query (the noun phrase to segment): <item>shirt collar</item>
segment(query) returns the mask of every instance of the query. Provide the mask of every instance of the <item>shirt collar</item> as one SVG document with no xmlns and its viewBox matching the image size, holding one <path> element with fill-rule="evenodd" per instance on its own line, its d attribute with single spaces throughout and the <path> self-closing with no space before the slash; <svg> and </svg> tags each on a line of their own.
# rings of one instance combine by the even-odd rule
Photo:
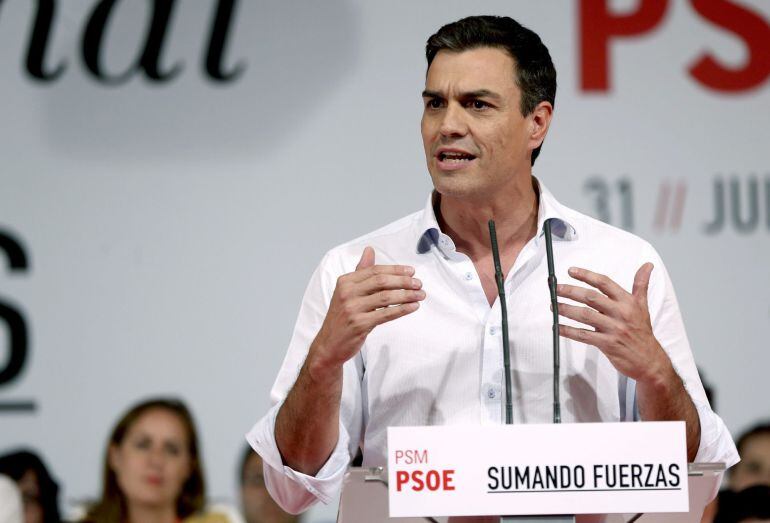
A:
<svg viewBox="0 0 770 523">
<path fill-rule="evenodd" d="M 571 220 L 566 216 L 565 209 L 555 198 L 540 180 L 533 177 L 534 184 L 539 191 L 540 196 L 539 199 L 537 237 L 538 239 L 544 235 L 544 225 L 546 220 L 552 219 L 551 228 L 553 237 L 565 241 L 572 241 L 578 239 L 578 233 L 574 225 L 574 220 Z"/>
<path fill-rule="evenodd" d="M 439 241 L 441 234 L 434 208 L 438 195 L 434 189 L 428 197 L 420 219 L 418 223 L 418 230 L 417 253 L 420 254 L 430 251 L 432 245 L 437 245 L 442 250 Z"/>
<path fill-rule="evenodd" d="M 539 193 L 538 221 L 536 242 L 539 243 L 540 239 L 544 234 L 544 224 L 547 219 L 554 219 L 551 223 L 552 234 L 555 239 L 566 241 L 572 241 L 578 238 L 577 231 L 574 226 L 574 222 L 568 219 L 564 212 L 564 208 L 554 197 L 550 192 L 537 178 L 533 177 L 534 184 Z M 454 244 L 450 238 L 441 232 L 435 213 L 434 206 L 438 195 L 434 190 L 429 196 L 418 224 L 417 253 L 421 254 L 429 251 L 432 245 L 436 245 L 439 250 L 446 256 L 454 255 Z"/>
</svg>

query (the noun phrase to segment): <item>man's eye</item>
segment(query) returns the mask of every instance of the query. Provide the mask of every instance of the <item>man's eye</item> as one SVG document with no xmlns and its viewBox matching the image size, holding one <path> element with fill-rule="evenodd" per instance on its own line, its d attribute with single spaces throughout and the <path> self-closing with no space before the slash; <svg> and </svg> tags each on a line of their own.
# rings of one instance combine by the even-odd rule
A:
<svg viewBox="0 0 770 523">
<path fill-rule="evenodd" d="M 489 107 L 489 106 L 490 105 L 483 101 L 479 100 L 474 100 L 469 103 L 470 107 L 476 110 L 483 110 Z"/>
<path fill-rule="evenodd" d="M 442 107 L 442 101 L 438 99 L 432 99 L 428 101 L 427 106 L 429 108 L 434 109 L 438 109 Z"/>
</svg>

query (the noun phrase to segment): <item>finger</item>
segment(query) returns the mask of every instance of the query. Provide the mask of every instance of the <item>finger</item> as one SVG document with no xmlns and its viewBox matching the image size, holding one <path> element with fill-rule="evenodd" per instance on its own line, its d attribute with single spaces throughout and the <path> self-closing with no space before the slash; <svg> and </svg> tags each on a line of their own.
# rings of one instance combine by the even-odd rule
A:
<svg viewBox="0 0 770 523">
<path fill-rule="evenodd" d="M 371 311 L 376 309 L 424 300 L 426 296 L 425 292 L 421 290 L 407 290 L 399 289 L 397 290 L 388 290 L 375 293 L 361 299 L 362 310 L 367 311 Z"/>
<path fill-rule="evenodd" d="M 575 267 L 571 267 L 568 272 L 570 276 L 580 281 L 582 281 L 601 291 L 610 298 L 617 300 L 629 295 L 621 286 L 605 275 L 593 272 L 589 270 Z"/>
<path fill-rule="evenodd" d="M 607 346 L 609 341 L 609 335 L 593 331 L 560 324 L 559 327 L 559 332 L 560 336 L 585 344 L 594 346 L 603 351 L 603 347 Z"/>
<path fill-rule="evenodd" d="M 362 253 L 362 255 L 356 267 L 356 271 L 370 267 L 374 265 L 375 257 L 374 249 L 368 245 Z"/>
<path fill-rule="evenodd" d="M 654 265 L 648 261 L 639 268 L 635 275 L 632 291 L 632 295 L 647 309 L 647 298 L 650 278 Z"/>
<path fill-rule="evenodd" d="M 584 307 L 576 306 L 560 302 L 558 305 L 559 315 L 576 321 L 585 325 L 593 327 L 596 331 L 605 332 L 612 330 L 614 326 L 614 322 L 611 318 L 588 307 Z"/>
<path fill-rule="evenodd" d="M 373 276 L 384 275 L 412 276 L 414 273 L 414 268 L 410 266 L 398 265 L 374 265 L 358 270 L 346 276 L 354 283 L 361 282 Z"/>
<path fill-rule="evenodd" d="M 403 289 L 416 290 L 422 288 L 422 283 L 419 279 L 404 275 L 386 274 L 376 274 L 362 281 L 356 283 L 354 293 L 360 296 L 367 296 L 379 291 L 398 289 Z"/>
<path fill-rule="evenodd" d="M 378 309 L 369 313 L 373 326 L 383 324 L 394 320 L 416 311 L 421 304 L 417 301 Z"/>
<path fill-rule="evenodd" d="M 616 304 L 611 299 L 596 290 L 567 284 L 559 284 L 557 287 L 557 296 L 573 300 L 588 306 L 606 315 L 613 317 L 617 317 Z"/>
</svg>

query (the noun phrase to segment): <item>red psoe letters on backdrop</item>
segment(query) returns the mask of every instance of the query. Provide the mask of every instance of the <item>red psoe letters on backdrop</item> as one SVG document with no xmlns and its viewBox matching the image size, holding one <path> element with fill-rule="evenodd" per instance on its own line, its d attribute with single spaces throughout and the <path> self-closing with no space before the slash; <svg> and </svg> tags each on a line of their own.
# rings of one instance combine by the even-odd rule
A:
<svg viewBox="0 0 770 523">
<path fill-rule="evenodd" d="M 703 52 L 687 69 L 689 76 L 702 86 L 715 91 L 736 93 L 754 89 L 765 83 L 770 75 L 770 24 L 759 14 L 730 0 L 690 0 L 694 13 L 710 23 L 740 39 L 746 48 L 746 60 L 742 65 L 723 64 L 708 51 Z M 662 23 L 669 5 L 669 0 L 639 0 L 634 10 L 623 14 L 615 14 L 610 8 L 611 0 L 581 0 L 579 14 L 580 90 L 592 92 L 609 92 L 612 66 L 609 49 L 614 39 L 638 36 L 650 33 Z"/>
</svg>

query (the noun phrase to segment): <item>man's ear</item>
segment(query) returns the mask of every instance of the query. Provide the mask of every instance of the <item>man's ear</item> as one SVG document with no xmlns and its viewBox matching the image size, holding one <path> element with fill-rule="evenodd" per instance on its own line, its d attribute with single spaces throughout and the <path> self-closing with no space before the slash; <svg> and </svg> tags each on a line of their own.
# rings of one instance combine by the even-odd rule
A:
<svg viewBox="0 0 770 523">
<path fill-rule="evenodd" d="M 533 110 L 529 115 L 530 123 L 530 141 L 533 149 L 539 147 L 542 143 L 548 131 L 553 113 L 553 107 L 551 103 L 546 101 L 541 101 Z"/>
</svg>

